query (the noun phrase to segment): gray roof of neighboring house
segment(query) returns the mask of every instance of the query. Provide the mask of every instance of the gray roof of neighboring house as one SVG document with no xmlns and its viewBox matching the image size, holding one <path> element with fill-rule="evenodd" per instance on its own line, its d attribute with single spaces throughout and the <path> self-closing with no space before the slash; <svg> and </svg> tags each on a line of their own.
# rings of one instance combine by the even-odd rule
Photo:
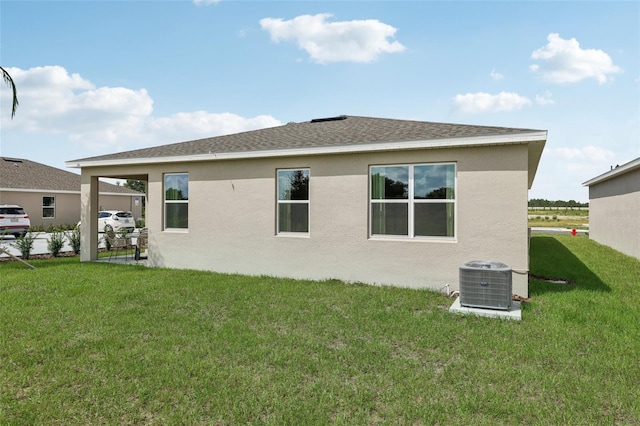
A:
<svg viewBox="0 0 640 426">
<path fill-rule="evenodd" d="M 49 191 L 80 192 L 81 186 L 81 176 L 77 174 L 25 159 L 18 158 L 0 157 L 0 190 L 33 190 L 45 192 Z M 121 186 L 115 185 L 105 182 L 99 182 L 99 192 L 103 193 L 140 195 L 140 192 Z"/>
<path fill-rule="evenodd" d="M 622 165 L 618 165 L 610 170 L 583 183 L 583 186 L 591 186 L 617 177 L 638 169 L 640 169 L 640 157 L 639 157 L 631 161 Z"/>
<path fill-rule="evenodd" d="M 291 150 L 311 150 L 319 148 L 366 145 L 399 142 L 519 135 L 535 132 L 545 132 L 540 130 L 487 126 L 454 124 L 353 116 L 340 116 L 324 119 L 320 119 L 239 133 L 171 144 L 68 161 L 67 165 L 71 167 L 79 167 L 88 163 L 116 163 L 120 160 L 146 159 L 146 160 L 162 158 L 251 152 L 255 153 Z"/>
</svg>

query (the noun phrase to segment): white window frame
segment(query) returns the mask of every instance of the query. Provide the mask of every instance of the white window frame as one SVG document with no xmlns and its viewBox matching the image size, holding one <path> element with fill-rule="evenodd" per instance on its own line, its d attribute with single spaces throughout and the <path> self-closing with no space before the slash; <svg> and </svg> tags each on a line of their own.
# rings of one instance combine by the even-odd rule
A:
<svg viewBox="0 0 640 426">
<path fill-rule="evenodd" d="M 169 231 L 183 232 L 187 232 L 189 228 L 187 215 L 187 228 L 175 228 L 167 226 L 167 204 L 186 204 L 188 209 L 189 199 L 189 195 L 187 195 L 187 200 L 166 200 L 166 176 L 182 176 L 186 175 L 187 179 L 187 187 L 189 184 L 189 172 L 173 172 L 171 173 L 164 173 L 162 182 L 163 186 L 163 229 Z"/>
<path fill-rule="evenodd" d="M 453 162 L 436 162 L 432 163 L 389 164 L 378 164 L 369 166 L 368 180 L 369 214 L 369 238 L 374 239 L 404 239 L 427 240 L 433 240 L 456 241 L 458 229 L 457 218 L 457 163 Z M 436 166 L 439 165 L 453 165 L 454 169 L 454 199 L 415 199 L 414 175 L 415 167 L 424 166 Z M 447 203 L 453 204 L 453 236 L 415 236 L 415 204 L 440 204 Z M 407 199 L 372 199 L 372 193 L 371 181 L 372 175 L 372 169 L 378 167 L 408 167 L 408 195 Z M 408 226 L 407 235 L 378 234 L 374 234 L 373 223 L 373 204 L 406 204 L 408 212 Z"/>
<path fill-rule="evenodd" d="M 42 219 L 46 220 L 51 219 L 55 219 L 56 217 L 56 197 L 52 195 L 48 195 L 46 196 L 42 196 Z M 53 198 L 53 204 L 51 205 L 45 205 L 44 200 L 44 198 Z M 49 209 L 53 210 L 53 216 L 46 216 L 44 215 L 44 211 L 45 209 Z"/>
<path fill-rule="evenodd" d="M 309 236 L 310 234 L 311 215 L 310 200 L 311 196 L 310 192 L 311 184 L 311 173 L 309 167 L 301 167 L 297 168 L 285 168 L 276 170 L 276 234 L 283 236 Z M 309 179 L 309 185 L 308 189 L 307 200 L 280 200 L 280 180 L 279 176 L 280 172 L 290 172 L 293 171 L 306 171 Z M 281 204 L 307 204 L 307 232 L 283 231 L 280 230 L 280 208 Z"/>
</svg>

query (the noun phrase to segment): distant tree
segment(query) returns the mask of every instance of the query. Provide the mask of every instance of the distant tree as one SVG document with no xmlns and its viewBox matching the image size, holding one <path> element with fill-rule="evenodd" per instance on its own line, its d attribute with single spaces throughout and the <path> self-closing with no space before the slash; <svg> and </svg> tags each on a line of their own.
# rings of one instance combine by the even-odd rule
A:
<svg viewBox="0 0 640 426">
<path fill-rule="evenodd" d="M 549 208 L 558 208 L 556 209 L 565 208 L 573 208 L 578 207 L 583 208 L 589 206 L 589 203 L 581 203 L 574 200 L 567 200 L 569 201 L 561 200 L 552 200 L 554 201 L 543 199 L 532 199 L 528 201 L 528 206 L 534 208 L 540 208 L 544 209 Z"/>
<path fill-rule="evenodd" d="M 11 118 L 15 117 L 15 113 L 19 104 L 17 96 L 17 89 L 15 84 L 12 78 L 8 72 L 4 68 L 0 66 L 0 70 L 2 73 L 2 77 L 6 84 L 12 89 L 13 95 L 12 107 Z"/>
<path fill-rule="evenodd" d="M 290 178 L 290 200 L 308 200 L 309 180 L 309 176 L 304 174 L 304 172 L 300 170 L 296 170 Z"/>
<path fill-rule="evenodd" d="M 435 189 L 425 194 L 424 198 L 429 199 L 446 199 L 447 197 L 447 191 L 451 189 L 452 188 L 444 187 L 440 187 L 442 188 Z"/>
<path fill-rule="evenodd" d="M 385 186 L 385 190 L 384 194 L 386 199 L 399 199 L 406 198 L 408 193 L 408 187 L 407 183 L 397 180 L 397 181 L 386 176 L 384 176 Z M 377 179 L 379 175 L 377 174 L 373 177 Z"/>
<path fill-rule="evenodd" d="M 173 188 L 172 187 L 166 189 L 165 199 L 168 200 L 186 200 L 186 197 L 181 189 Z"/>
<path fill-rule="evenodd" d="M 145 181 L 137 180 L 127 179 L 125 183 L 124 182 L 124 187 L 140 192 L 147 194 L 146 193 L 146 183 Z"/>
</svg>

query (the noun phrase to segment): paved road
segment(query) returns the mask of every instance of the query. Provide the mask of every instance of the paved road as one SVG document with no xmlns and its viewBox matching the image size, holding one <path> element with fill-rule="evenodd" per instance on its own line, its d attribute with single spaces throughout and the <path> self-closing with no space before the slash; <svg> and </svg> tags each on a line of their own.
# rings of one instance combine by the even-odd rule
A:
<svg viewBox="0 0 640 426">
<path fill-rule="evenodd" d="M 549 234 L 571 234 L 572 229 L 565 228 L 543 227 L 532 227 L 531 230 L 532 234 L 538 234 L 542 233 Z M 588 230 L 576 230 L 577 235 L 588 235 Z"/>
</svg>

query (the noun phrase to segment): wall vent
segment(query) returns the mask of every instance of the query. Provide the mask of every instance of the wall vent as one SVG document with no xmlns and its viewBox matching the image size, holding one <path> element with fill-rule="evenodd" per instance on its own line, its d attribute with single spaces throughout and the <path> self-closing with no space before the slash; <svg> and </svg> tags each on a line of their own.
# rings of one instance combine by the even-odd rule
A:
<svg viewBox="0 0 640 426">
<path fill-rule="evenodd" d="M 512 305 L 512 272 L 511 268 L 503 263 L 487 261 L 471 261 L 462 266 L 459 271 L 460 289 L 460 306 L 506 310 L 510 310 Z"/>
</svg>

